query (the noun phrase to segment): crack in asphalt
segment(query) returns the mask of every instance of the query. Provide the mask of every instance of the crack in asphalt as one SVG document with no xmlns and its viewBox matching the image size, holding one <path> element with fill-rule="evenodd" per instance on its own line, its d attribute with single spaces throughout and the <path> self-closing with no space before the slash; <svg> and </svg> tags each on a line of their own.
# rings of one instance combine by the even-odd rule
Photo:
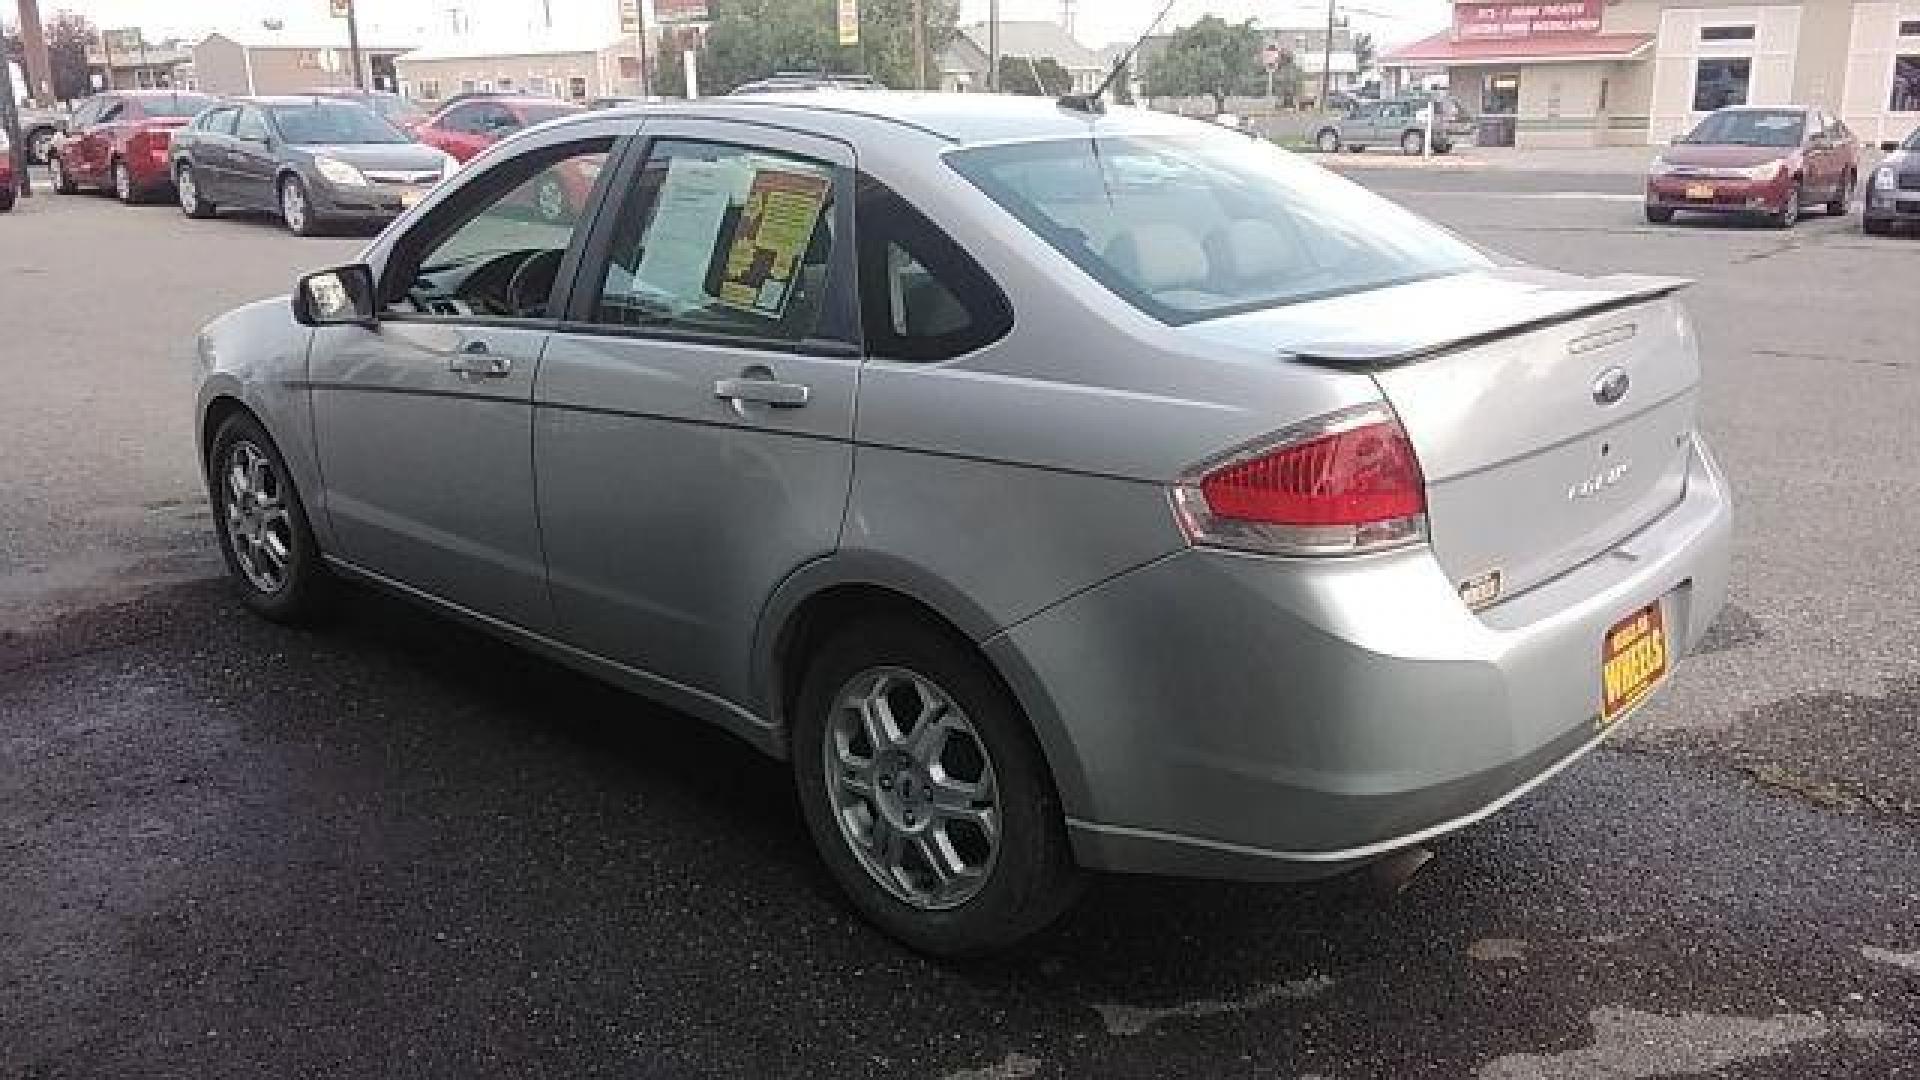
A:
<svg viewBox="0 0 1920 1080">
<path fill-rule="evenodd" d="M 1098 1011 L 1109 1035 L 1128 1036 L 1142 1034 L 1166 1020 L 1177 1018 L 1201 1018 L 1256 1010 L 1280 1000 L 1306 1000 L 1318 996 L 1334 984 L 1331 978 L 1317 975 L 1304 979 L 1284 982 L 1260 988 L 1246 995 L 1231 999 L 1206 999 L 1160 1008 L 1110 1003 L 1096 1003 L 1092 1006 Z"/>
<path fill-rule="evenodd" d="M 1710 1074 L 1738 1063 L 1776 1056 L 1799 1045 L 1829 1038 L 1869 1040 L 1908 1033 L 1909 1029 L 1876 1021 L 1848 1019 L 1831 1020 L 1818 1013 L 1780 1015 L 1754 1018 L 1691 1012 L 1670 1016 L 1613 1005 L 1595 1010 L 1590 1016 L 1594 1038 L 1589 1045 L 1556 1054 L 1513 1054 L 1491 1061 L 1478 1072 L 1478 1080 L 1618 1080 Z"/>
</svg>

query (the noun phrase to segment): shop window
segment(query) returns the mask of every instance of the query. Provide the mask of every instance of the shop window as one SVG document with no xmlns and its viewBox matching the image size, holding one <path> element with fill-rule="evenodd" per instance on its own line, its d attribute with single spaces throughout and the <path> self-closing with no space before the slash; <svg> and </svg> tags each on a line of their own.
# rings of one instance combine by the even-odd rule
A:
<svg viewBox="0 0 1920 1080">
<path fill-rule="evenodd" d="M 1702 58 L 1697 61 L 1693 108 L 1697 112 L 1710 112 L 1726 107 L 1744 105 L 1748 100 L 1752 61 L 1746 57 L 1730 58 Z"/>
<path fill-rule="evenodd" d="M 588 93 L 588 87 L 587 80 L 582 77 L 571 77 L 568 81 L 568 95 L 570 99 L 577 101 L 585 100 Z"/>
<path fill-rule="evenodd" d="M 1920 20 L 1907 20 L 1899 23 L 1898 35 L 1902 37 L 1920 37 Z"/>
<path fill-rule="evenodd" d="M 1920 112 L 1920 54 L 1896 56 L 1891 91 L 1889 109 L 1894 112 Z"/>
<path fill-rule="evenodd" d="M 1755 37 L 1755 27 L 1751 25 L 1723 25 L 1701 27 L 1700 35 L 1701 41 L 1752 41 Z"/>
</svg>

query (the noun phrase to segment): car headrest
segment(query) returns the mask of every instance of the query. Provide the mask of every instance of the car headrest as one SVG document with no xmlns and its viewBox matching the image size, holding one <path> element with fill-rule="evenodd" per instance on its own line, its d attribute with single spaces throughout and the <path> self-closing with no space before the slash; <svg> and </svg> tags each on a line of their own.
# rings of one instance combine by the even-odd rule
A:
<svg viewBox="0 0 1920 1080">
<path fill-rule="evenodd" d="M 1126 228 L 1115 234 L 1106 247 L 1105 258 L 1135 285 L 1149 294 L 1204 285 L 1209 278 L 1209 261 L 1204 247 L 1185 228 L 1165 223 L 1144 223 Z"/>
<path fill-rule="evenodd" d="M 1294 261 L 1295 246 L 1280 229 L 1270 221 L 1259 219 L 1238 219 L 1216 231 L 1208 238 L 1207 251 L 1216 269 L 1232 282 L 1242 285 L 1261 281 L 1289 269 Z"/>
</svg>

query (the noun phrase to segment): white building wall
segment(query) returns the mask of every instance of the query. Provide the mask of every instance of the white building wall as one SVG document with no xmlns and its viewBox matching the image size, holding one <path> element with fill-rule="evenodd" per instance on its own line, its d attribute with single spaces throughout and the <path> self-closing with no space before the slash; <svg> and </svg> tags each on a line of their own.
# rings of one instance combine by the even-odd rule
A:
<svg viewBox="0 0 1920 1080">
<path fill-rule="evenodd" d="M 1648 138 L 1655 143 L 1664 143 L 1688 131 L 1704 115 L 1693 110 L 1697 60 L 1706 57 L 1748 57 L 1752 60 L 1747 105 L 1792 105 L 1801 15 L 1800 5 L 1772 5 L 1751 7 L 1675 8 L 1663 10 L 1656 48 L 1656 62 Z M 1751 40 L 1701 41 L 1702 26 L 1753 25 L 1756 33 Z"/>
<path fill-rule="evenodd" d="M 1920 21 L 1920 0 L 1900 0 L 1896 2 L 1858 3 L 1854 8 L 1844 95 L 1839 112 L 1863 141 L 1877 141 L 1902 138 L 1920 124 L 1920 112 L 1891 112 L 1893 80 L 1897 57 L 1920 57 L 1920 37 L 1898 35 L 1900 23 Z"/>
</svg>

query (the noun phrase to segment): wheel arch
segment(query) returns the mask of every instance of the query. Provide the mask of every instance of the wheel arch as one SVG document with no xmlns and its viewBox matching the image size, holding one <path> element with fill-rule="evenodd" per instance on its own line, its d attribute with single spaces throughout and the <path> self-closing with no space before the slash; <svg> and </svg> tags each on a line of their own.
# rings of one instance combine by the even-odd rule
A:
<svg viewBox="0 0 1920 1080">
<path fill-rule="evenodd" d="M 753 682 L 757 712 L 770 719 L 782 754 L 789 749 L 793 705 L 804 677 L 808 657 L 841 629 L 865 619 L 887 616 L 908 617 L 934 627 L 970 647 L 1021 709 L 1040 747 L 1065 811 L 1070 815 L 1086 804 L 1088 788 L 1083 769 L 1044 686 L 990 616 L 960 591 L 931 573 L 896 558 L 875 553 L 843 553 L 807 565 L 783 583 L 765 609 L 755 638 Z"/>
</svg>

